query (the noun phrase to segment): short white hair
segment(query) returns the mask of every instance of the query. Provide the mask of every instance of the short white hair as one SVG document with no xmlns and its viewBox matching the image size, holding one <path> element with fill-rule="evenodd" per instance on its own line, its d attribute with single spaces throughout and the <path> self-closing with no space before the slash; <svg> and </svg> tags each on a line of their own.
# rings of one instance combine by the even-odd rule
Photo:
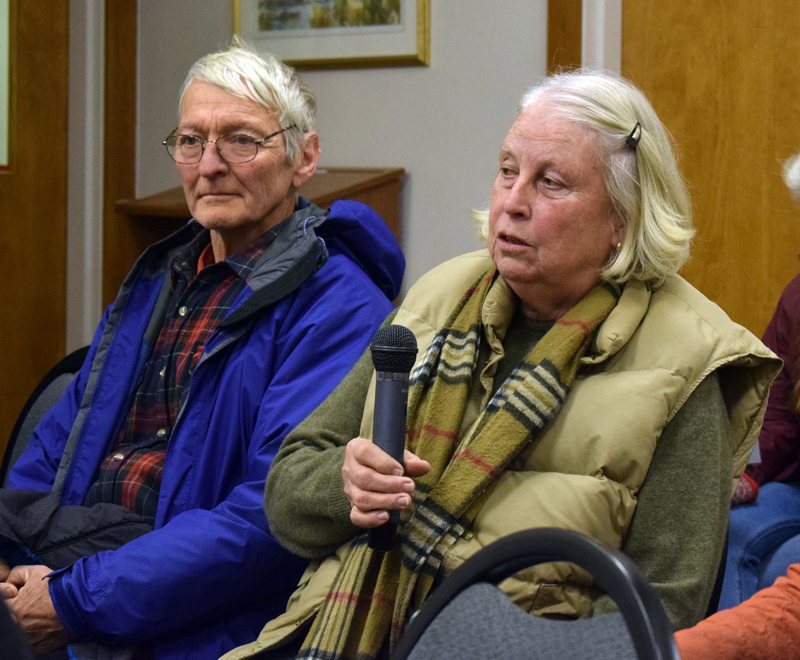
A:
<svg viewBox="0 0 800 660">
<path fill-rule="evenodd" d="M 285 64 L 270 54 L 259 52 L 236 34 L 226 50 L 204 56 L 192 66 L 183 84 L 180 94 L 179 114 L 187 88 L 193 80 L 198 80 L 215 85 L 236 96 L 252 100 L 275 113 L 282 128 L 296 126 L 298 130 L 292 129 L 283 133 L 289 162 L 294 162 L 299 155 L 305 139 L 305 133 L 315 130 L 316 101 L 312 92 L 298 76 L 293 68 Z"/>
<path fill-rule="evenodd" d="M 614 208 L 626 225 L 625 239 L 600 275 L 602 279 L 619 283 L 634 279 L 646 281 L 657 287 L 668 274 L 676 273 L 687 260 L 693 234 L 690 199 L 684 181 L 678 170 L 670 136 L 643 93 L 631 83 L 613 74 L 582 69 L 549 76 L 529 89 L 520 101 L 518 115 L 535 104 L 546 103 L 556 115 L 593 131 L 596 135 L 607 188 Z M 488 237 L 488 212 L 479 212 L 474 216 L 482 222 L 481 235 Z M 639 142 L 634 145 L 628 141 L 638 123 Z"/>
<path fill-rule="evenodd" d="M 784 181 L 796 202 L 800 203 L 800 152 L 791 157 L 784 163 L 783 172 Z"/>
</svg>

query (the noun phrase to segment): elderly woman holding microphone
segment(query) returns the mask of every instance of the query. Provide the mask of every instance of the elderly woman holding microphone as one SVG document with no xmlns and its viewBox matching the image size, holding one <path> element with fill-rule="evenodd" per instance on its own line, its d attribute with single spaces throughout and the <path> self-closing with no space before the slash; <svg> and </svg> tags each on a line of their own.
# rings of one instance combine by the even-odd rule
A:
<svg viewBox="0 0 800 660">
<path fill-rule="evenodd" d="M 266 504 L 271 531 L 290 551 L 314 560 L 283 615 L 267 624 L 256 643 L 234 650 L 226 658 L 244 658 L 269 648 L 274 657 L 376 658 L 385 656 L 434 585 L 489 542 L 522 529 L 545 526 L 573 529 L 627 551 L 654 584 L 676 628 L 694 624 L 704 613 L 720 558 L 730 495 L 757 437 L 769 385 L 781 364 L 766 347 L 675 273 L 686 260 L 691 237 L 690 204 L 663 126 L 643 94 L 622 79 L 598 73 L 576 72 L 547 78 L 523 97 L 518 115 L 502 146 L 489 211 L 479 215 L 488 249 L 449 260 L 420 279 L 388 322 L 409 328 L 421 349 L 410 379 L 404 466 L 371 443 L 375 381 L 367 353 L 329 398 L 285 440 L 268 478 Z M 578 617 L 610 609 L 588 575 L 566 564 L 531 567 L 501 585 L 516 605 L 534 614 Z M 365 531 L 383 524 L 392 510 L 403 511 L 395 549 L 384 554 L 369 548 Z"/>
</svg>

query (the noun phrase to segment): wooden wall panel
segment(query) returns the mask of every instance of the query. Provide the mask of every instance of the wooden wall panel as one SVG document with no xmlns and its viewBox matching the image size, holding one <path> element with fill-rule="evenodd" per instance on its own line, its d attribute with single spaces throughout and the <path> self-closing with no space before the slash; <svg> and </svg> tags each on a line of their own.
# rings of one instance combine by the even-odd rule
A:
<svg viewBox="0 0 800 660">
<path fill-rule="evenodd" d="M 0 174 L 0 262 L 2 266 L 3 294 L 0 300 L 0 334 L 3 338 L 0 369 L 0 456 L 21 408 L 37 383 L 64 354 L 66 325 L 66 239 L 68 67 L 68 0 L 12 0 L 11 38 L 12 42 L 11 64 L 12 70 L 11 110 L 12 126 L 10 167 Z"/>
<path fill-rule="evenodd" d="M 800 149 L 800 19 L 796 0 L 772 0 L 766 4 L 744 0 L 696 0 L 671 4 L 656 0 L 625 0 L 623 7 L 622 72 L 644 90 L 679 145 L 681 168 L 689 183 L 698 233 L 691 258 L 682 274 L 738 321 L 760 336 L 765 328 L 783 287 L 800 269 L 800 211 L 791 201 L 780 177 L 782 161 Z"/>
<path fill-rule="evenodd" d="M 548 0 L 548 30 L 547 61 L 548 73 L 561 69 L 574 68 L 581 66 L 582 46 L 581 42 L 582 32 L 582 0 Z"/>
</svg>

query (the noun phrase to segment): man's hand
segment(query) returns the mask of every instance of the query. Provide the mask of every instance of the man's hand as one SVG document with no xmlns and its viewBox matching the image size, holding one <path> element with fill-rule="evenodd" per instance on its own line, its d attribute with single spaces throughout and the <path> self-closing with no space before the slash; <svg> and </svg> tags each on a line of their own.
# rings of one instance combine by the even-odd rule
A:
<svg viewBox="0 0 800 660">
<path fill-rule="evenodd" d="M 17 587 L 6 582 L 10 573 L 10 568 L 4 561 L 0 560 L 0 598 L 6 600 L 15 597 L 17 594 Z"/>
<path fill-rule="evenodd" d="M 53 571 L 45 566 L 36 565 L 32 566 L 17 566 L 11 570 L 3 587 L 9 610 L 25 633 L 35 653 L 48 653 L 67 646 L 69 639 L 54 609 L 48 587 L 49 579 L 44 577 Z"/>
<path fill-rule="evenodd" d="M 372 528 L 380 526 L 388 520 L 388 510 L 402 510 L 409 506 L 411 501 L 410 494 L 414 491 L 415 485 L 412 478 L 422 476 L 430 470 L 430 464 L 406 450 L 404 456 L 404 467 L 369 440 L 362 438 L 355 438 L 347 444 L 342 471 L 345 495 L 351 504 L 350 519 L 357 527 Z"/>
</svg>

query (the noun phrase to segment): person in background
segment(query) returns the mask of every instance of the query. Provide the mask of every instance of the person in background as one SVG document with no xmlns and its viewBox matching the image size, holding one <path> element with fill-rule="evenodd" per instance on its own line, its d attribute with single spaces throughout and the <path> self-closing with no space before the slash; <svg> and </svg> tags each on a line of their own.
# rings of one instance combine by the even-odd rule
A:
<svg viewBox="0 0 800 660">
<path fill-rule="evenodd" d="M 320 153 L 313 95 L 291 68 L 237 40 L 229 49 L 201 58 L 190 70 L 181 92 L 178 127 L 164 140 L 169 156 L 176 162 L 193 221 L 143 253 L 102 319 L 82 370 L 56 406 L 42 419 L 0 496 L 6 518 L 47 509 L 49 525 L 24 538 L 3 538 L 0 591 L 37 652 L 45 652 L 71 644 L 70 657 L 214 658 L 255 636 L 265 620 L 279 615 L 307 562 L 281 547 L 269 531 L 263 508 L 264 480 L 283 437 L 321 402 L 350 369 L 392 307 L 405 269 L 402 253 L 388 228 L 372 209 L 355 202 L 336 202 L 326 211 L 297 195 L 315 171 Z M 96 544 L 81 545 L 74 530 L 89 530 Z M 64 540 L 72 553 L 63 555 Z"/>
<path fill-rule="evenodd" d="M 675 632 L 675 640 L 682 660 L 795 660 L 800 658 L 800 563 L 793 563 L 788 569 L 785 575 L 778 578 L 773 585 L 758 592 L 752 597 L 735 607 L 719 611 L 693 627 Z"/>
<path fill-rule="evenodd" d="M 689 200 L 663 125 L 642 93 L 622 78 L 581 70 L 548 78 L 524 95 L 518 115 L 502 146 L 489 211 L 478 214 L 488 249 L 458 257 L 439 266 L 415 284 L 390 322 L 411 329 L 421 349 L 410 379 L 404 466 L 371 443 L 375 377 L 366 353 L 329 398 L 285 439 L 267 481 L 265 504 L 271 531 L 293 553 L 314 560 L 284 614 L 268 623 L 257 640 L 224 658 L 384 658 L 395 646 L 409 620 L 437 583 L 492 540 L 531 527 L 560 527 L 581 532 L 629 553 L 654 585 L 676 627 L 692 626 L 705 612 L 722 551 L 730 496 L 751 452 L 779 360 L 754 337 L 676 274 L 687 257 L 692 233 Z M 527 568 L 501 586 L 518 606 L 533 614 L 571 618 L 610 611 L 614 605 L 599 595 L 590 576 L 565 564 Z M 385 523 L 391 510 L 403 511 L 395 549 L 385 554 L 369 549 L 367 531 Z"/>
<path fill-rule="evenodd" d="M 764 343 L 783 359 L 784 366 L 773 385 L 758 442 L 760 460 L 748 466 L 734 498 L 730 516 L 729 545 L 725 575 L 719 603 L 720 609 L 734 607 L 785 574 L 789 565 L 800 561 L 800 483 L 797 472 L 800 461 L 800 274 L 786 286 L 763 337 Z M 784 181 L 796 201 L 800 204 L 800 153 L 784 164 Z"/>
</svg>

